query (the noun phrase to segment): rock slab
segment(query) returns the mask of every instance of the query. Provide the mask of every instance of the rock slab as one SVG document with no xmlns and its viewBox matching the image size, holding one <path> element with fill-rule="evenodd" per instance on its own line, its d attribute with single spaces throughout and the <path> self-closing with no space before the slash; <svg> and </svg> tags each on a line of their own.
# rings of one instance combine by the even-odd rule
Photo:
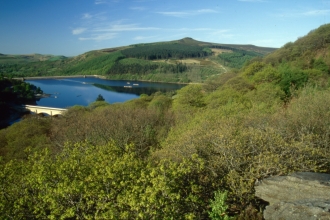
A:
<svg viewBox="0 0 330 220">
<path fill-rule="evenodd" d="M 267 220 L 280 219 L 287 220 L 285 219 L 296 220 L 308 220 L 312 219 L 319 220 L 323 220 L 330 219 L 330 174 L 326 174 L 307 172 L 298 172 L 300 173 L 295 173 L 288 176 L 278 176 L 267 178 L 260 182 L 255 186 L 256 196 L 271 204 L 265 208 L 264 217 Z"/>
</svg>

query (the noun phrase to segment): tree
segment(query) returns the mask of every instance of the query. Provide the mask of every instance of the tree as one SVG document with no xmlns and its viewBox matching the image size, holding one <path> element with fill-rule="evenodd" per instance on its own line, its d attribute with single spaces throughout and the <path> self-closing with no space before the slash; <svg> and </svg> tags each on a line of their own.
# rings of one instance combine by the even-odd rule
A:
<svg viewBox="0 0 330 220">
<path fill-rule="evenodd" d="M 146 160 L 142 160 L 135 154 L 134 145 L 125 145 L 125 151 L 120 150 L 114 143 L 96 146 L 87 142 L 80 142 L 75 144 L 67 143 L 61 152 L 54 156 L 45 149 L 30 155 L 26 162 L 12 160 L 6 164 L 0 163 L 0 219 L 144 219 L 205 219 L 208 213 L 209 195 L 214 191 L 213 182 L 205 175 L 204 162 L 195 156 L 185 159 L 180 163 L 164 160 L 154 164 Z"/>
<path fill-rule="evenodd" d="M 96 101 L 105 101 L 105 100 L 101 94 L 100 93 L 96 99 Z"/>
</svg>

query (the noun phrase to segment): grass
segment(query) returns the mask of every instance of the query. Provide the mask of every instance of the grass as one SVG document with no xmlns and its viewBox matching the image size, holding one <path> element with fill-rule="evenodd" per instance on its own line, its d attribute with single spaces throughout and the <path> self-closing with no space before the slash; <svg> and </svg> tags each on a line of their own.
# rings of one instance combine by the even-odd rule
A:
<svg viewBox="0 0 330 220">
<path fill-rule="evenodd" d="M 211 49 L 215 57 L 216 56 L 217 56 L 222 53 L 227 52 L 232 52 L 232 50 L 223 49 L 213 48 Z"/>
</svg>

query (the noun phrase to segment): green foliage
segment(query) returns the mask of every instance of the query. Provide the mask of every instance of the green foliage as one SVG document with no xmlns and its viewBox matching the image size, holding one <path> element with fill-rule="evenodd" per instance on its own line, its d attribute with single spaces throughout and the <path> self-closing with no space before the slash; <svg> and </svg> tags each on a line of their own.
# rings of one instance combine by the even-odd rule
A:
<svg viewBox="0 0 330 220">
<path fill-rule="evenodd" d="M 252 59 L 259 56 L 262 56 L 262 54 L 255 52 L 251 51 L 237 50 L 233 50 L 233 52 L 228 52 L 222 53 L 218 55 L 218 59 L 220 63 L 231 68 L 235 68 L 239 69 L 243 67 L 245 63 L 246 63 Z"/>
<path fill-rule="evenodd" d="M 16 209 L 1 210 L 2 218 L 12 216 L 15 218 L 50 218 L 54 219 L 73 218 L 78 218 L 82 219 L 91 218 L 129 218 L 129 216 L 125 216 L 130 208 L 120 199 L 129 192 L 132 192 L 133 188 L 140 185 L 137 181 L 143 162 L 136 159 L 133 153 L 127 153 L 123 155 L 118 149 L 111 144 L 104 146 L 93 146 L 87 143 L 80 143 L 75 145 L 67 144 L 61 153 L 54 158 L 47 153 L 47 151 L 31 156 L 27 164 L 19 169 L 22 179 L 14 184 L 10 181 L 15 180 L 11 171 L 16 168 L 14 163 L 7 164 L 1 174 L 1 179 L 5 186 L 13 191 L 7 190 L 7 195 L 1 194 L 5 207 L 11 205 Z M 19 184 L 25 185 L 24 188 L 16 188 Z M 10 200 L 5 200 L 4 196 L 9 196 Z"/>
<path fill-rule="evenodd" d="M 313 68 L 321 71 L 327 73 L 329 73 L 329 66 L 324 62 L 322 58 L 319 58 L 315 60 L 313 59 L 312 58 L 311 64 Z"/>
<path fill-rule="evenodd" d="M 211 210 L 209 213 L 210 218 L 213 220 L 228 220 L 230 219 L 226 213 L 227 209 L 228 209 L 228 205 L 226 205 L 227 193 L 227 192 L 216 191 L 214 194 L 214 200 L 211 201 Z"/>
<path fill-rule="evenodd" d="M 134 59 L 132 62 L 133 58 L 128 58 L 115 63 L 115 64 L 110 70 L 109 68 L 108 74 L 124 74 L 143 75 L 151 73 L 161 72 L 168 73 L 166 72 L 173 73 L 182 73 L 188 70 L 188 68 L 185 64 L 179 63 L 175 64 L 177 65 L 168 64 L 157 62 L 146 61 L 142 62 L 138 59 Z"/>
<path fill-rule="evenodd" d="M 0 208 L 1 218 L 47 218 L 56 219 L 73 218 L 88 219 L 92 218 L 115 219 L 198 219 L 205 218 L 207 213 L 205 209 L 207 205 L 204 201 L 212 187 L 207 179 L 199 177 L 205 173 L 202 161 L 195 156 L 180 163 L 176 163 L 165 160 L 153 165 L 136 157 L 130 146 L 125 147 L 125 152 L 119 151 L 117 147 L 110 143 L 104 146 L 94 146 L 85 142 L 73 144 L 66 144 L 62 152 L 53 157 L 46 151 L 32 155 L 26 163 L 11 162 L 1 167 L 0 178 L 2 189 L 0 196 L 1 204 Z"/>
<path fill-rule="evenodd" d="M 63 56 L 46 55 L 38 54 L 20 55 L 10 55 L 0 54 L 0 64 L 15 64 L 28 63 L 33 62 L 50 60 L 54 61 L 55 60 L 64 60 L 68 58 Z"/>
<path fill-rule="evenodd" d="M 100 93 L 96 99 L 96 101 L 105 101 L 105 100 L 101 94 Z"/>
<path fill-rule="evenodd" d="M 291 95 L 291 90 L 294 89 L 298 89 L 305 85 L 307 85 L 306 84 L 308 80 L 308 75 L 303 71 L 299 69 L 294 69 L 287 66 L 284 66 L 279 69 L 281 76 L 281 80 L 279 83 L 279 84 L 282 89 L 286 94 L 289 98 Z"/>
<path fill-rule="evenodd" d="M 181 62 L 177 62 L 176 64 L 169 64 L 161 62 L 155 62 L 133 58 L 127 58 L 121 60 L 117 62 L 111 67 L 107 73 L 109 78 L 116 79 L 144 80 L 152 81 L 173 82 L 187 82 L 189 81 L 184 79 L 185 75 L 190 72 L 190 68 L 185 64 Z"/>
<path fill-rule="evenodd" d="M 253 105 L 261 111 L 273 112 L 279 109 L 278 108 L 278 107 L 286 97 L 285 93 L 281 88 L 280 86 L 272 83 L 263 83 L 261 84 L 256 86 L 255 89 L 247 93 L 245 96 L 248 99 L 253 103 Z"/>
<path fill-rule="evenodd" d="M 206 47 L 202 50 L 205 51 L 208 55 L 212 54 L 212 50 L 208 47 Z"/>
<path fill-rule="evenodd" d="M 212 57 L 212 52 L 210 47 L 204 47 L 208 44 L 201 44 L 193 40 L 185 40 L 181 41 L 171 42 L 161 44 L 136 45 L 130 48 L 113 49 L 98 51 L 91 51 L 76 57 L 69 58 L 55 57 L 34 62 L 22 63 L 5 63 L 0 65 L 0 72 L 7 76 L 15 77 L 34 76 L 74 75 L 105 75 L 111 79 L 140 80 L 189 83 L 190 82 L 204 82 L 208 77 L 222 73 L 225 70 L 219 65 L 215 65 L 214 61 L 205 60 L 205 57 Z M 202 65 L 193 65 L 188 62 L 181 62 L 181 60 L 186 58 L 201 59 L 198 63 Z M 158 59 L 163 59 L 157 63 L 146 59 L 146 55 L 148 59 L 154 59 L 156 55 Z M 131 51 L 135 52 L 133 54 L 129 53 L 125 55 L 124 54 Z M 244 51 L 244 53 L 252 53 L 250 52 Z M 249 48 L 255 50 L 258 48 Z M 230 49 L 237 50 L 227 47 Z"/>
<path fill-rule="evenodd" d="M 272 82 L 277 83 L 281 78 L 281 76 L 277 69 L 273 67 L 270 65 L 266 65 L 266 66 L 261 69 L 261 70 L 254 73 L 252 80 L 256 83 L 263 83 Z"/>
<path fill-rule="evenodd" d="M 105 107 L 109 105 L 109 103 L 105 101 L 97 101 L 90 103 L 88 106 L 89 109 L 93 109 L 101 107 Z"/>
<path fill-rule="evenodd" d="M 2 136 L 2 142 L 0 146 L 1 156 L 3 157 L 4 161 L 8 161 L 12 159 L 18 159 L 23 160 L 27 159 L 26 151 L 28 148 L 32 151 L 49 147 L 51 147 L 51 143 L 48 136 L 50 129 L 50 121 L 45 118 L 39 119 L 36 117 L 30 117 L 19 122 L 14 124 L 7 128 L 0 131 L 0 136 Z"/>
<path fill-rule="evenodd" d="M 28 83 L 17 80 L 4 78 L 0 78 L 0 103 L 5 102 L 19 104 L 35 101 L 35 99 L 34 95 L 38 93 L 42 93 L 42 90 Z"/>
<path fill-rule="evenodd" d="M 50 120 L 38 118 L 26 119 L 0 132 L 0 151 L 2 158 L 0 165 L 0 218 L 7 219 L 60 218 L 103 219 L 226 219 L 236 214 L 237 219 L 263 219 L 259 211 L 264 208 L 254 194 L 254 183 L 270 176 L 283 175 L 299 171 L 330 172 L 329 134 L 330 118 L 329 63 L 327 59 L 329 24 L 292 43 L 288 43 L 280 50 L 269 56 L 248 62 L 242 69 L 210 77 L 205 84 L 191 84 L 179 90 L 176 95 L 158 93 L 151 95 L 142 94 L 140 98 L 121 104 L 108 104 L 104 102 L 94 102 L 89 107 L 73 106 L 61 117 Z M 150 80 L 162 78 L 167 80 L 174 79 L 178 81 L 204 80 L 208 74 L 202 75 L 202 71 L 215 73 L 215 69 L 195 67 L 179 74 L 171 73 L 149 73 L 142 76 Z M 109 55 L 109 69 L 119 63 L 129 67 L 155 65 L 150 61 L 125 58 L 119 53 Z M 2 92 L 34 90 L 31 86 L 19 83 L 9 87 L 5 83 Z M 86 53 L 83 59 L 92 60 L 100 54 L 107 54 L 100 52 Z M 136 45 L 136 52 L 152 45 Z M 307 44 L 316 39 L 320 40 L 315 47 Z M 138 77 L 127 73 L 119 77 Z M 159 69 L 168 65 L 157 63 Z M 192 39 L 183 39 L 181 43 L 190 42 Z M 78 65 L 81 60 L 71 61 Z"/>
<path fill-rule="evenodd" d="M 88 57 L 81 61 L 75 61 L 72 65 L 68 65 L 66 69 L 64 69 L 64 75 L 105 75 L 112 66 L 116 64 L 115 63 L 121 59 L 125 58 L 124 57 L 120 51 L 116 51 L 118 52 L 106 53 L 100 55 L 100 56 L 89 58 Z"/>
<path fill-rule="evenodd" d="M 160 44 L 156 45 L 148 45 L 138 46 L 126 49 L 121 52 L 127 57 L 130 57 L 149 60 L 161 59 L 178 58 L 178 59 L 194 57 L 203 57 L 208 55 L 207 51 L 205 51 L 203 47 L 198 46 L 194 46 L 182 44 Z"/>
<path fill-rule="evenodd" d="M 329 111 L 326 106 L 328 102 L 325 93 L 313 93 L 299 101 L 299 105 L 290 106 L 286 109 L 281 108 L 280 96 L 273 89 L 280 91 L 276 86 L 269 84 L 263 87 L 253 100 L 251 95 L 251 107 L 246 107 L 237 101 L 220 105 L 215 108 L 208 108 L 201 112 L 195 114 L 193 118 L 186 123 L 179 124 L 172 129 L 159 151 L 155 152 L 154 156 L 162 158 L 170 158 L 175 161 L 179 161 L 196 153 L 205 160 L 205 166 L 214 174 L 209 176 L 214 183 L 218 183 L 218 189 L 228 189 L 228 202 L 231 208 L 235 207 L 243 210 L 250 202 L 255 203 L 253 189 L 255 181 L 273 175 L 284 175 L 291 172 L 300 171 L 328 172 L 330 166 L 325 145 L 329 140 L 328 132 L 324 130 L 327 126 L 328 120 L 318 121 L 326 118 Z M 272 107 L 271 111 L 267 107 L 261 107 L 263 102 Z M 261 95 L 265 95 L 264 100 L 258 100 Z M 266 90 L 269 95 L 264 94 Z M 266 99 L 274 99 L 272 101 Z"/>
<path fill-rule="evenodd" d="M 93 51 L 73 58 L 49 60 L 34 62 L 19 64 L 6 64 L 0 65 L 0 71 L 6 76 L 18 77 L 31 76 L 47 76 L 70 75 L 105 75 L 109 69 L 113 66 L 115 62 L 125 57 L 118 51 L 109 53 L 101 52 L 93 52 Z"/>
<path fill-rule="evenodd" d="M 330 111 L 329 104 L 330 96 L 329 91 L 325 90 L 321 90 L 317 88 L 308 86 L 308 87 L 302 90 L 298 98 L 294 98 L 289 104 L 287 109 L 286 114 L 282 115 L 281 120 L 276 121 L 281 124 L 277 126 L 284 129 L 282 135 L 291 140 L 296 140 L 304 142 L 306 137 L 306 141 L 313 146 L 317 146 L 317 148 L 328 148 L 329 133 L 328 129 L 330 125 L 329 117 Z M 281 112 L 277 113 L 281 115 Z"/>
<path fill-rule="evenodd" d="M 204 96 L 202 88 L 203 87 L 199 84 L 191 84 L 189 85 L 184 87 L 180 90 L 178 91 L 176 96 L 174 98 L 173 105 L 173 109 L 175 112 L 178 118 L 181 118 L 181 120 L 185 120 L 186 117 L 189 117 L 199 109 L 205 106 Z"/>
<path fill-rule="evenodd" d="M 166 111 L 165 106 L 161 112 L 156 108 L 148 108 L 149 103 L 153 97 L 146 97 L 124 105 L 120 104 L 104 105 L 104 102 L 96 102 L 96 108 L 94 104 L 88 108 L 76 109 L 71 109 L 64 115 L 53 122 L 53 126 L 51 132 L 51 137 L 53 142 L 61 146 L 68 140 L 75 142 L 80 142 L 86 140 L 97 145 L 103 145 L 109 143 L 114 142 L 119 149 L 125 151 L 125 145 L 134 144 L 137 156 L 146 157 L 151 149 L 159 148 L 159 142 L 164 138 L 173 122 L 173 117 L 171 113 Z M 100 103 L 102 107 L 98 107 Z"/>
<path fill-rule="evenodd" d="M 11 114 L 19 114 L 13 107 L 14 105 L 29 104 L 34 103 L 36 100 L 35 94 L 42 94 L 43 92 L 38 86 L 38 88 L 28 83 L 17 80 L 0 77 L 0 106 L 1 110 L 0 119 L 0 128 L 4 126 L 5 127 L 9 121 Z"/>
<path fill-rule="evenodd" d="M 244 71 L 243 74 L 244 75 L 248 77 L 254 76 L 254 75 L 265 67 L 265 63 L 259 61 L 255 61 L 257 62 L 254 62 L 249 65 L 245 68 L 242 70 Z"/>
<path fill-rule="evenodd" d="M 249 82 L 245 77 L 238 76 L 233 78 L 232 78 L 228 80 L 224 86 L 226 88 L 230 88 L 234 89 L 239 92 L 244 93 L 254 89 L 254 85 Z"/>
<path fill-rule="evenodd" d="M 229 105 L 235 103 L 245 103 L 248 107 L 249 103 L 249 100 L 244 97 L 243 97 L 242 93 L 234 89 L 229 87 L 230 88 L 220 88 L 209 95 L 205 98 L 205 102 L 207 103 L 207 107 L 212 109 L 216 109 L 222 106 Z"/>
<path fill-rule="evenodd" d="M 161 112 L 167 111 L 171 106 L 172 104 L 172 98 L 170 97 L 168 97 L 162 94 L 156 94 L 150 102 L 148 107 L 152 109 L 156 109 Z"/>
<path fill-rule="evenodd" d="M 237 73 L 231 71 L 218 75 L 219 76 L 214 76 L 210 78 L 204 83 L 203 88 L 204 89 L 208 92 L 212 92 L 216 90 L 220 87 L 224 85 L 227 81 L 237 76 Z"/>
<path fill-rule="evenodd" d="M 268 55 L 265 59 L 265 61 L 277 65 L 286 62 L 290 62 L 296 66 L 300 65 L 301 68 L 305 69 L 310 68 L 310 62 L 312 58 L 316 60 L 322 57 L 323 59 L 328 56 L 329 51 L 327 48 L 329 47 L 330 41 L 329 35 L 330 31 L 330 24 L 325 24 L 307 34 L 306 36 L 298 38 L 294 43 L 290 42 L 286 44 L 278 50 Z M 324 60 L 325 64 L 326 62 L 329 66 L 329 60 Z"/>
</svg>

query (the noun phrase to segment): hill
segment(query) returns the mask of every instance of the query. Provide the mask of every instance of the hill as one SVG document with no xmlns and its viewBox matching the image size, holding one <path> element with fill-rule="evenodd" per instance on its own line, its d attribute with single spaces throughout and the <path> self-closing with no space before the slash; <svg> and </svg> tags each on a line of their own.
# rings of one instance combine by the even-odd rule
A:
<svg viewBox="0 0 330 220">
<path fill-rule="evenodd" d="M 264 47 L 260 47 L 253 45 L 248 45 L 228 44 L 223 44 L 206 42 L 198 41 L 192 38 L 188 37 L 178 40 L 171 41 L 165 42 L 159 42 L 143 44 L 137 44 L 131 45 L 129 46 L 149 45 L 155 45 L 166 44 L 164 45 L 171 44 L 181 44 L 193 46 L 198 46 L 214 48 L 221 47 L 231 49 L 244 50 L 248 51 L 252 51 L 263 54 L 267 54 L 277 49 L 277 48 Z"/>
<path fill-rule="evenodd" d="M 245 62 L 257 56 L 263 56 L 271 51 L 275 48 L 267 48 L 250 45 L 229 45 L 212 43 L 197 41 L 191 38 L 184 38 L 179 40 L 164 42 L 159 42 L 144 44 L 138 44 L 115 48 L 109 48 L 100 50 L 90 51 L 72 58 L 68 58 L 61 56 L 40 55 L 36 54 L 32 55 L 0 55 L 0 72 L 2 75 L 15 77 L 34 76 L 73 75 L 102 75 L 112 79 L 144 80 L 170 82 L 203 82 L 208 78 L 224 72 L 231 68 L 241 68 Z"/>
<path fill-rule="evenodd" d="M 33 62 L 50 60 L 52 61 L 61 59 L 65 59 L 68 57 L 62 56 L 49 55 L 35 54 L 18 55 L 14 55 L 2 54 L 0 52 L 0 64 L 16 64 Z"/>
<path fill-rule="evenodd" d="M 329 56 L 330 51 L 328 49 L 330 45 L 330 24 L 325 24 L 314 30 L 312 30 L 305 36 L 298 39 L 294 42 L 289 42 L 279 49 L 268 55 L 265 59 L 266 62 L 271 63 L 275 65 L 285 62 L 289 62 L 294 65 L 299 66 L 299 65 L 303 68 L 310 68 L 314 61 L 318 59 L 322 59 L 327 65 L 330 65 L 330 60 Z"/>
</svg>

